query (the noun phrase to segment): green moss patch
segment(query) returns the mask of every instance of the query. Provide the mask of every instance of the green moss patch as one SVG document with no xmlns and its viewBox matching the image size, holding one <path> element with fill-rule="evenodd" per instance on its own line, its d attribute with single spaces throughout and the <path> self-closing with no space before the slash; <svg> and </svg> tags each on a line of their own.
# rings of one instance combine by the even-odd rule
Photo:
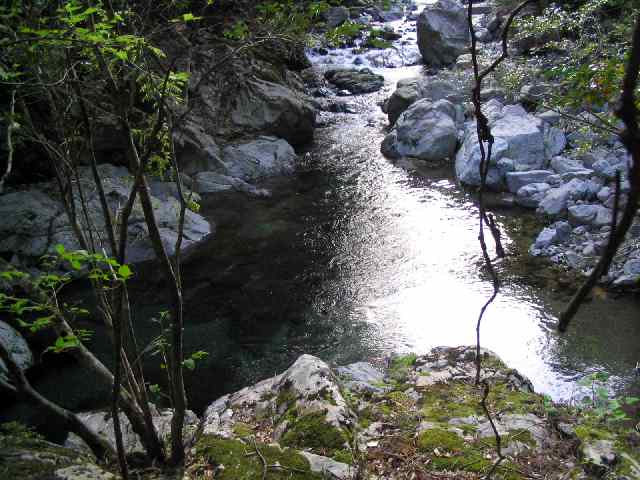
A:
<svg viewBox="0 0 640 480">
<path fill-rule="evenodd" d="M 281 443 L 286 446 L 298 448 L 308 448 L 320 455 L 333 456 L 337 450 L 342 450 L 348 442 L 347 435 L 343 431 L 328 423 L 327 423 L 324 412 L 317 412 L 300 417 L 293 421 L 287 432 L 282 437 Z"/>
<path fill-rule="evenodd" d="M 387 376 L 397 383 L 403 383 L 407 381 L 409 372 L 415 364 L 417 358 L 417 354 L 410 354 L 403 356 L 395 357 L 392 361 L 387 373 Z"/>
<path fill-rule="evenodd" d="M 456 433 L 440 428 L 434 428 L 432 429 L 428 429 L 420 433 L 416 442 L 418 450 L 427 453 L 431 453 L 436 449 L 448 452 L 463 450 L 464 446 L 464 441 Z"/>
<path fill-rule="evenodd" d="M 215 478 L 219 480 L 253 480 L 262 478 L 264 470 L 264 464 L 256 451 L 256 446 L 268 465 L 280 464 L 281 468 L 268 468 L 265 478 L 269 480 L 289 479 L 310 480 L 322 480 L 322 475 L 310 471 L 309 462 L 300 454 L 290 449 L 284 449 L 259 443 L 255 445 L 236 440 L 230 440 L 209 436 L 205 436 L 198 441 L 196 448 L 196 461 L 210 468 L 224 466 L 224 469 L 218 468 Z"/>
</svg>

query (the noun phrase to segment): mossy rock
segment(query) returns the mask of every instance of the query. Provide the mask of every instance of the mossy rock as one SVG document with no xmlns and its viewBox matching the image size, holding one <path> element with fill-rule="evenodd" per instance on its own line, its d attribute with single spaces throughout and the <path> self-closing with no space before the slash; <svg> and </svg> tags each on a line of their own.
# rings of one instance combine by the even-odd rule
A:
<svg viewBox="0 0 640 480">
<path fill-rule="evenodd" d="M 92 462 L 89 458 L 83 456 L 77 452 L 46 441 L 39 435 L 18 423 L 8 423 L 0 426 L 0 479 L 40 479 L 52 477 L 55 471 L 69 466 Z"/>
<path fill-rule="evenodd" d="M 431 453 L 436 449 L 448 452 L 459 451 L 463 449 L 465 445 L 463 439 L 459 437 L 456 433 L 440 428 L 431 428 L 420 433 L 416 442 L 419 450 L 426 453 Z"/>
<path fill-rule="evenodd" d="M 391 364 L 388 370 L 387 375 L 390 379 L 397 383 L 404 383 L 407 381 L 409 373 L 416 362 L 417 358 L 417 354 L 407 354 L 409 355 L 399 356 L 392 359 Z"/>
<path fill-rule="evenodd" d="M 273 446 L 260 443 L 245 443 L 239 440 L 231 440 L 208 436 L 203 436 L 196 445 L 196 463 L 213 466 L 224 466 L 224 469 L 219 468 L 215 478 L 219 480 L 252 480 L 263 478 L 264 464 L 256 451 L 256 446 L 268 465 L 280 464 L 281 468 L 268 468 L 264 478 L 268 480 L 292 479 L 305 480 L 322 480 L 322 475 L 311 471 L 308 460 L 297 452 L 289 448 L 283 449 Z"/>
<path fill-rule="evenodd" d="M 335 426 L 326 421 L 326 416 L 324 412 L 317 412 L 305 415 L 293 420 L 288 429 L 281 439 L 281 443 L 286 446 L 304 449 L 310 449 L 318 455 L 333 456 L 336 451 L 344 449 L 348 442 L 348 437 L 346 433 Z"/>
</svg>

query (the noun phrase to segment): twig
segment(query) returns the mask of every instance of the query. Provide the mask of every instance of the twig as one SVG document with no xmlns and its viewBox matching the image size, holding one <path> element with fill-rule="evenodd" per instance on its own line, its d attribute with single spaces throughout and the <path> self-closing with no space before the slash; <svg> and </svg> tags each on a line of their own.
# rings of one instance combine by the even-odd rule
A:
<svg viewBox="0 0 640 480">
<path fill-rule="evenodd" d="M 0 179 L 0 194 L 3 192 L 5 183 L 12 171 L 13 165 L 13 156 L 14 152 L 13 139 L 13 131 L 15 127 L 15 123 L 14 119 L 15 113 L 16 89 L 13 89 L 11 93 L 10 109 L 7 121 L 8 122 L 6 134 L 6 141 L 8 150 L 7 159 L 7 166 L 6 164 L 5 172 Z"/>
</svg>

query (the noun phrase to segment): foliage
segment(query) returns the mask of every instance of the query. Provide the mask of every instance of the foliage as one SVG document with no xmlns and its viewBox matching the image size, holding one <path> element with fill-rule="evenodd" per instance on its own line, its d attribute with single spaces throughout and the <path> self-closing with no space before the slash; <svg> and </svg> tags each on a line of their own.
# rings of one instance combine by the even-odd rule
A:
<svg viewBox="0 0 640 480">
<path fill-rule="evenodd" d="M 75 271 L 84 271 L 98 289 L 110 290 L 134 276 L 130 267 L 102 254 L 91 254 L 83 250 L 67 251 L 63 245 L 56 245 L 56 255 L 46 256 L 43 266 L 49 268 L 43 274 L 35 277 L 27 273 L 12 269 L 0 272 L 0 278 L 10 281 L 18 279 L 24 293 L 0 293 L 0 312 L 8 312 L 21 327 L 35 332 L 60 326 L 63 320 L 72 325 L 77 318 L 89 315 L 89 310 L 63 302 L 60 298 L 60 291 L 73 280 L 73 273 L 54 270 L 55 266 L 65 266 Z M 83 342 L 91 339 L 91 332 L 83 329 L 74 329 L 73 332 L 64 332 L 57 337 L 52 345 L 46 348 L 45 352 L 62 353 L 78 347 Z"/>
<path fill-rule="evenodd" d="M 590 395 L 584 397 L 580 402 L 580 406 L 587 417 L 592 417 L 595 421 L 607 423 L 616 423 L 623 422 L 630 419 L 624 407 L 631 407 L 640 401 L 640 398 L 632 396 L 625 396 L 618 398 L 610 398 L 609 391 L 607 384 L 610 375 L 602 372 L 597 372 L 586 376 L 577 383 L 581 386 L 588 387 L 590 391 Z"/>
<path fill-rule="evenodd" d="M 325 37 L 328 45 L 332 47 L 338 47 L 346 45 L 352 45 L 355 39 L 361 36 L 363 32 L 367 27 L 361 24 L 349 21 L 347 21 L 341 25 L 327 32 Z"/>
<path fill-rule="evenodd" d="M 535 36 L 549 39 L 542 47 L 555 49 L 566 53 L 566 57 L 544 73 L 547 78 L 560 82 L 563 87 L 562 95 L 554 99 L 557 105 L 597 111 L 617 100 L 627 57 L 629 53 L 633 17 L 638 11 L 638 5 L 626 0 L 587 0 L 572 8 L 568 5 L 548 7 L 541 16 L 530 16 L 518 21 L 519 37 Z M 609 124 L 613 123 L 612 116 L 603 120 Z"/>
</svg>

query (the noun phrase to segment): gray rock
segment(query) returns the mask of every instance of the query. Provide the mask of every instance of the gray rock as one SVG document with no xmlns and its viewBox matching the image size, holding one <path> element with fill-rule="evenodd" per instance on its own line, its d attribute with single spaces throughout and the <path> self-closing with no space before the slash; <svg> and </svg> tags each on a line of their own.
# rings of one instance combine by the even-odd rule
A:
<svg viewBox="0 0 640 480">
<path fill-rule="evenodd" d="M 340 391 L 340 387 L 334 374 L 326 363 L 316 357 L 309 355 L 301 355 L 291 367 L 281 374 L 264 380 L 230 395 L 226 395 L 209 406 L 205 412 L 201 428 L 204 434 L 231 438 L 235 436 L 234 426 L 237 421 L 247 422 L 269 415 L 279 422 L 275 427 L 271 440 L 277 442 L 291 426 L 286 419 L 281 417 L 288 409 L 294 409 L 298 417 L 313 413 L 322 412 L 327 423 L 343 431 L 355 422 L 355 416 L 348 406 Z"/>
<path fill-rule="evenodd" d="M 409 156 L 431 161 L 437 161 L 454 157 L 457 141 L 457 129 L 455 123 L 456 109 L 451 103 L 443 99 L 435 103 L 424 99 L 415 103 L 401 115 L 392 131 L 384 140 L 382 146 L 382 152 L 391 157 Z"/>
<path fill-rule="evenodd" d="M 336 373 L 345 379 L 345 385 L 352 390 L 376 392 L 383 392 L 393 387 L 385 387 L 381 385 L 384 379 L 384 373 L 378 370 L 370 364 L 363 361 L 336 368 Z"/>
<path fill-rule="evenodd" d="M 354 473 L 350 465 L 336 461 L 330 458 L 303 451 L 299 452 L 309 461 L 311 471 L 323 474 L 328 474 L 332 476 L 332 478 L 343 479 L 350 479 Z"/>
<path fill-rule="evenodd" d="M 201 172 L 195 176 L 194 189 L 199 193 L 215 193 L 233 190 L 243 192 L 252 195 L 263 197 L 269 196 L 270 192 L 264 189 L 260 189 L 238 178 L 233 177 L 215 172 Z"/>
<path fill-rule="evenodd" d="M 455 62 L 458 56 L 467 52 L 470 37 L 468 29 L 466 11 L 463 5 L 456 0 L 439 0 L 427 6 L 417 19 L 418 45 L 422 56 L 426 64 L 437 66 L 449 65 Z"/>
<path fill-rule="evenodd" d="M 385 104 L 386 112 L 388 116 L 390 125 L 392 125 L 396 122 L 400 115 L 420 97 L 420 93 L 417 78 L 399 80 L 397 88 Z"/>
<path fill-rule="evenodd" d="M 484 111 L 488 118 L 495 140 L 492 157 L 492 165 L 496 164 L 501 158 L 505 157 L 513 160 L 513 170 L 519 172 L 541 169 L 550 151 L 545 141 L 545 134 L 544 123 L 538 118 L 529 114 L 519 105 L 504 106 L 494 99 L 485 104 Z M 475 122 L 469 122 L 466 126 L 463 144 L 456 157 L 456 172 L 459 180 L 463 183 L 474 185 L 479 185 L 478 165 L 480 160 Z M 504 175 L 490 166 L 489 176 L 493 188 L 500 188 L 505 182 Z"/>
<path fill-rule="evenodd" d="M 253 182 L 265 177 L 290 174 L 294 170 L 297 157 L 294 150 L 285 140 L 272 137 L 260 137 L 253 141 L 226 147 L 223 151 L 223 156 L 226 174 L 249 182 Z"/>
<path fill-rule="evenodd" d="M 517 193 L 523 186 L 534 183 L 545 183 L 548 178 L 553 173 L 547 170 L 531 170 L 529 171 L 519 171 L 506 173 L 506 181 L 508 190 L 513 193 Z"/>
<path fill-rule="evenodd" d="M 530 103 L 537 103 L 544 99 L 549 93 L 553 89 L 553 85 L 542 83 L 537 83 L 535 84 L 527 84 L 523 85 L 520 91 L 520 97 L 524 100 Z"/>
<path fill-rule="evenodd" d="M 547 123 L 553 126 L 558 126 L 562 117 L 559 113 L 551 110 L 548 110 L 540 114 L 538 114 L 539 119 L 540 118 Z"/>
<path fill-rule="evenodd" d="M 13 253 L 31 257 L 38 257 L 47 252 L 49 245 L 49 239 L 53 221 L 63 210 L 62 205 L 41 191 L 33 189 L 31 190 L 14 192 L 0 196 L 0 240 L 0 252 Z"/>
<path fill-rule="evenodd" d="M 548 443 L 552 436 L 551 432 L 547 429 L 545 420 L 533 414 L 530 413 L 526 414 L 510 414 L 502 415 L 495 421 L 498 432 L 502 435 L 514 431 L 520 431 L 524 430 L 528 431 L 538 447 L 543 447 Z M 486 438 L 493 437 L 494 433 L 488 420 L 479 424 L 477 428 L 477 433 L 480 438 Z"/>
<path fill-rule="evenodd" d="M 331 7 L 325 14 L 327 27 L 332 28 L 338 27 L 348 20 L 350 16 L 350 13 L 348 8 L 340 6 L 335 7 Z"/>
<path fill-rule="evenodd" d="M 547 248 L 551 245 L 561 243 L 565 241 L 571 231 L 571 227 L 565 222 L 558 222 L 561 224 L 544 228 L 538 235 L 534 244 L 534 248 L 541 249 Z"/>
<path fill-rule="evenodd" d="M 555 216 L 563 214 L 566 210 L 569 199 L 576 200 L 582 198 L 586 194 L 587 190 L 584 180 L 574 179 L 567 183 L 548 191 L 544 198 L 540 203 L 538 209 L 539 213 L 551 216 Z"/>
<path fill-rule="evenodd" d="M 572 158 L 560 156 L 556 156 L 552 158 L 552 159 L 550 164 L 553 170 L 559 174 L 563 174 L 568 172 L 572 172 L 585 170 L 585 166 L 580 160 Z"/>
<path fill-rule="evenodd" d="M 547 191 L 551 189 L 551 186 L 547 183 L 533 183 L 521 187 L 517 192 L 515 201 L 518 205 L 529 208 L 537 208 L 540 202 L 545 196 Z"/>
<path fill-rule="evenodd" d="M 602 474 L 611 469 L 609 468 L 617 462 L 617 456 L 615 450 L 614 442 L 610 440 L 595 440 L 595 441 L 584 443 L 581 447 L 581 452 L 583 459 L 589 470 L 596 474 Z"/>
<path fill-rule="evenodd" d="M 636 276 L 640 275 L 640 259 L 635 258 L 637 259 L 631 259 L 627 261 L 624 265 L 623 270 L 626 275 L 631 275 Z"/>
<path fill-rule="evenodd" d="M 78 413 L 79 418 L 92 430 L 102 436 L 115 448 L 114 422 L 110 412 L 94 412 Z M 125 415 L 121 413 L 120 420 L 123 437 L 123 443 L 125 450 L 128 454 L 145 452 L 143 445 Z M 152 411 L 154 425 L 158 433 L 159 438 L 163 441 L 167 441 L 170 435 L 173 413 L 170 409 L 158 410 Z M 185 442 L 190 442 L 198 429 L 199 419 L 192 411 L 186 410 L 185 415 L 183 435 Z M 69 434 L 64 447 L 87 452 L 88 448 L 83 440 L 74 434 Z"/>
<path fill-rule="evenodd" d="M 374 92 L 381 89 L 384 85 L 384 77 L 374 73 L 367 67 L 362 69 L 332 69 L 325 72 L 325 79 L 340 89 L 346 90 L 353 94 L 368 93 Z"/>
<path fill-rule="evenodd" d="M 20 369 L 25 370 L 31 367 L 34 363 L 33 355 L 26 341 L 18 331 L 6 323 L 0 320 L 0 343 L 8 352 Z M 2 359 L 0 359 L 0 379 L 7 381 L 7 369 L 6 365 Z"/>
<path fill-rule="evenodd" d="M 612 221 L 612 210 L 600 205 L 588 204 L 574 205 L 568 208 L 569 220 L 573 226 L 582 225 L 590 225 L 598 227 L 610 225 Z"/>
<path fill-rule="evenodd" d="M 245 81 L 246 87 L 239 92 L 234 99 L 235 105 L 231 113 L 231 121 L 245 133 L 252 132 L 259 134 L 273 135 L 284 139 L 293 145 L 300 145 L 310 142 L 313 138 L 315 112 L 309 99 L 302 95 L 283 85 L 258 79 Z"/>
<path fill-rule="evenodd" d="M 177 158 L 180 166 L 180 170 L 188 175 L 192 175 L 201 171 L 205 171 L 214 170 L 220 167 L 221 161 L 221 152 L 219 147 L 213 137 L 206 132 L 202 124 L 191 121 L 187 121 L 181 130 L 175 134 L 174 138 L 176 147 Z"/>
<path fill-rule="evenodd" d="M 116 476 L 110 472 L 104 470 L 97 465 L 86 463 L 88 464 L 75 465 L 59 469 L 54 472 L 53 477 L 56 480 L 116 480 Z"/>
<path fill-rule="evenodd" d="M 545 123 L 543 124 L 544 136 L 545 158 L 549 158 L 558 155 L 566 148 L 567 142 L 564 132 L 558 128 L 549 125 Z"/>
</svg>

